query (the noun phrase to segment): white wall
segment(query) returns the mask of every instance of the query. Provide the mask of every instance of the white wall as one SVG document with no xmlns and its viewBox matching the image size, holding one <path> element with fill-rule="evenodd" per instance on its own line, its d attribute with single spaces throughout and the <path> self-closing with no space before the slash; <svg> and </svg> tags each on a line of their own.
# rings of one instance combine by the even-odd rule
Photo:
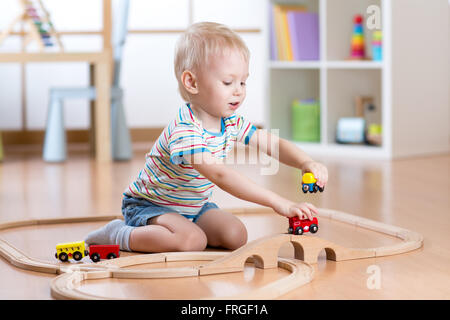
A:
<svg viewBox="0 0 450 320">
<path fill-rule="evenodd" d="M 125 104 L 127 120 L 130 127 L 156 127 L 165 126 L 173 117 L 182 100 L 179 96 L 173 70 L 174 45 L 179 33 L 150 34 L 129 34 L 125 48 L 121 77 L 122 85 L 125 91 Z M 43 129 L 45 125 L 49 88 L 57 86 L 88 86 L 88 65 L 83 63 L 29 63 L 25 67 L 26 86 L 24 94 L 27 107 L 26 112 L 27 116 L 26 127 L 30 129 Z M 228 24 L 231 28 L 264 29 L 265 17 L 266 12 L 261 0 L 192 0 L 192 22 L 208 20 Z M 189 0 L 131 0 L 129 20 L 129 29 L 173 29 L 178 30 L 186 28 L 189 23 Z M 246 101 L 239 112 L 258 124 L 265 124 L 264 100 L 265 94 L 266 42 L 264 33 L 241 33 L 251 52 L 250 75 L 247 88 L 248 92 Z M 43 0 L 58 31 L 99 31 L 102 27 L 101 0 Z M 0 130 L 22 129 L 22 106 L 21 69 L 19 64 L 0 64 Z M 65 121 L 68 128 L 88 128 L 88 102 L 80 100 L 66 101 L 65 107 L 66 113 Z M 102 45 L 100 36 L 91 35 L 79 36 L 63 36 L 63 42 L 67 51 L 99 51 Z M 17 0 L 0 0 L 0 30 L 4 29 L 18 13 Z M 0 48 L 0 52 L 19 52 L 21 44 L 20 37 L 8 37 Z M 29 50 L 33 51 L 37 48 L 30 45 Z"/>
<path fill-rule="evenodd" d="M 392 46 L 392 111 L 393 123 L 397 124 L 393 128 L 393 157 L 398 157 L 449 152 L 450 148 L 449 143 L 449 119 L 450 115 L 449 100 L 449 60 L 448 3 L 444 0 L 426 1 L 427 5 L 424 5 L 425 0 L 397 0 L 392 3 L 392 11 L 396 18 L 392 26 L 393 41 Z"/>
</svg>

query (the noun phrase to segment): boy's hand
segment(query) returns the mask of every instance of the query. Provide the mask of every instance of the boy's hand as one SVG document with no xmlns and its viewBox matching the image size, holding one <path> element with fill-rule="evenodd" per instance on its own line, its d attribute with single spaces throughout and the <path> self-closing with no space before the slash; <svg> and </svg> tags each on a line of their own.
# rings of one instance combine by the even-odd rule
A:
<svg viewBox="0 0 450 320">
<path fill-rule="evenodd" d="M 301 219 L 309 218 L 309 220 L 313 220 L 313 213 L 317 216 L 318 212 L 317 208 L 313 205 L 305 202 L 301 203 L 296 203 L 289 200 L 284 199 L 279 202 L 273 208 L 277 213 L 283 216 L 288 218 L 292 217 L 297 216 Z"/>
<path fill-rule="evenodd" d="M 318 186 L 323 188 L 326 184 L 328 180 L 328 171 L 326 167 L 322 164 L 318 162 L 312 161 L 308 161 L 303 164 L 303 165 L 301 169 L 303 174 L 307 172 L 309 172 L 313 174 L 317 181 Z"/>
</svg>

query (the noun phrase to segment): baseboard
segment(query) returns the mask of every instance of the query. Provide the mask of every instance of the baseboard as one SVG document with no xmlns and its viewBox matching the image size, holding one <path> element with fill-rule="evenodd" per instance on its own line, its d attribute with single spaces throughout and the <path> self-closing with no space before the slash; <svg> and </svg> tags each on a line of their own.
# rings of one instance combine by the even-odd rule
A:
<svg viewBox="0 0 450 320">
<path fill-rule="evenodd" d="M 42 145 L 44 141 L 45 130 L 16 130 L 14 131 L 0 131 L 2 137 L 3 145 L 7 146 L 10 145 Z M 160 135 L 164 128 L 134 128 L 130 129 L 130 133 L 132 142 L 144 142 L 155 141 Z M 86 129 L 80 129 L 78 130 L 66 130 L 68 144 L 69 143 L 89 143 L 90 130 Z"/>
</svg>

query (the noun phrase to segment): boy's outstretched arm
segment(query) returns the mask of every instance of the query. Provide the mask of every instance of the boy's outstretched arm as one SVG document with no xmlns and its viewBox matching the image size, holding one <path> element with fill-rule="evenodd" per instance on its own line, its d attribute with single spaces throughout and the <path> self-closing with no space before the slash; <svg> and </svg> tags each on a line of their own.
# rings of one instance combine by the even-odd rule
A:
<svg viewBox="0 0 450 320">
<path fill-rule="evenodd" d="M 190 155 L 182 155 L 192 166 L 196 170 L 213 183 L 223 190 L 243 200 L 248 201 L 272 208 L 276 212 L 281 215 L 287 217 L 299 216 L 301 218 L 307 217 L 312 221 L 313 213 L 317 214 L 316 207 L 308 203 L 296 203 L 284 198 L 273 192 L 260 186 L 238 172 L 219 162 L 208 152 L 196 153 Z"/>
<path fill-rule="evenodd" d="M 324 187 L 328 180 L 328 172 L 325 166 L 320 163 L 316 162 L 303 151 L 294 144 L 287 140 L 278 137 L 263 129 L 258 129 L 248 143 L 252 147 L 257 148 L 258 152 L 262 152 L 289 166 L 300 169 L 303 173 L 308 172 L 313 173 L 319 186 Z"/>
</svg>

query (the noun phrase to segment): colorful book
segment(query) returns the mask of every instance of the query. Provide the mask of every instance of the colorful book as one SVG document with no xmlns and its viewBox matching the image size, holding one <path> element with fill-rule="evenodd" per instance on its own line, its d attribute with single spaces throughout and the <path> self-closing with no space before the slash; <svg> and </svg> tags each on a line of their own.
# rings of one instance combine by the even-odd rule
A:
<svg viewBox="0 0 450 320">
<path fill-rule="evenodd" d="M 270 59 L 273 61 L 280 59 L 278 55 L 277 40 L 275 28 L 274 13 L 273 7 L 270 11 L 269 19 L 270 24 L 270 28 L 269 33 L 270 31 Z"/>
<path fill-rule="evenodd" d="M 287 14 L 288 25 L 289 29 L 290 38 L 293 56 L 293 60 L 297 61 L 300 60 L 299 57 L 299 41 L 297 33 L 297 28 L 296 24 L 297 12 L 289 11 Z"/>
<path fill-rule="evenodd" d="M 284 42 L 285 37 L 283 36 L 282 19 L 282 14 L 281 10 L 280 5 L 274 5 L 273 7 L 274 21 L 276 40 L 278 55 L 278 59 L 281 60 L 287 60 L 286 45 Z"/>
<path fill-rule="evenodd" d="M 283 36 L 282 43 L 284 44 L 285 48 L 285 60 L 290 61 L 294 61 L 293 56 L 292 49 L 289 32 L 289 28 L 287 18 L 287 11 L 283 10 L 283 8 L 282 7 L 281 14 L 281 20 L 282 38 Z"/>
<path fill-rule="evenodd" d="M 283 60 L 292 61 L 294 60 L 290 34 L 289 31 L 289 26 L 287 17 L 287 13 L 292 11 L 295 12 L 302 12 L 306 10 L 305 7 L 297 5 L 290 5 L 274 4 L 272 8 L 273 18 L 273 23 L 275 31 L 276 46 L 279 60 Z"/>
<path fill-rule="evenodd" d="M 307 12 L 297 12 L 290 11 L 287 14 L 292 50 L 294 60 L 319 60 L 319 19 L 317 13 Z"/>
</svg>

